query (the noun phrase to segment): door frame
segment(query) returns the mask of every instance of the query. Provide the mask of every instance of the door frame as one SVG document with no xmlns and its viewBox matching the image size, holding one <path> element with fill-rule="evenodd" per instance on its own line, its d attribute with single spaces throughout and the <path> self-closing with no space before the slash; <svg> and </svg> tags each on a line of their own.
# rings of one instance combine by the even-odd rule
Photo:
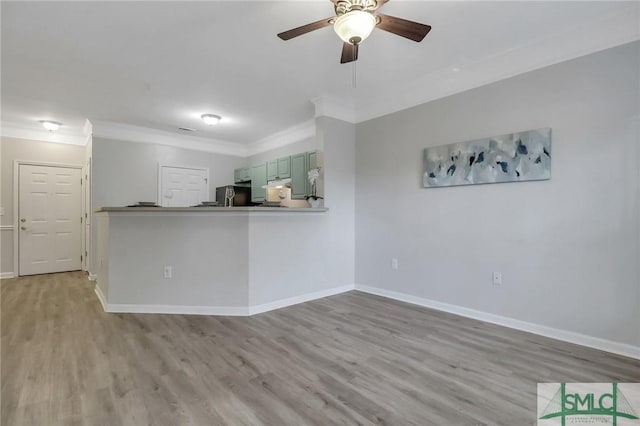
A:
<svg viewBox="0 0 640 426">
<path fill-rule="evenodd" d="M 163 206 L 162 202 L 163 198 L 162 193 L 162 172 L 165 167 L 186 169 L 206 171 L 207 177 L 207 189 L 210 199 L 211 192 L 211 188 L 210 183 L 211 179 L 210 175 L 210 171 L 208 167 L 188 165 L 182 164 L 177 164 L 158 162 L 158 178 L 157 182 L 158 186 L 157 199 L 157 206 Z"/>
<path fill-rule="evenodd" d="M 35 161 L 21 160 L 14 160 L 13 181 L 13 257 L 13 264 L 14 274 L 16 277 L 20 276 L 19 263 L 19 258 L 20 254 L 19 249 L 19 194 L 20 187 L 19 182 L 19 170 L 21 165 L 28 165 L 65 168 L 80 169 L 81 173 L 81 193 L 84 194 L 84 186 L 86 183 L 82 177 L 84 174 L 84 166 L 76 164 L 52 163 Z M 81 254 L 84 255 L 85 246 L 84 237 L 84 221 L 82 221 L 81 234 L 82 241 Z M 84 216 L 83 205 L 81 205 L 81 218 Z M 84 200 L 84 195 L 81 199 Z"/>
</svg>

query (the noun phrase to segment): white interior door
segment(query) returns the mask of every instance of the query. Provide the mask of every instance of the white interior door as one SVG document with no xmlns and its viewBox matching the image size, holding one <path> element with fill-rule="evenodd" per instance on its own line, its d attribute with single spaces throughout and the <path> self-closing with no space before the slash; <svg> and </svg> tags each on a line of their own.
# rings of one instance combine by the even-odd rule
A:
<svg viewBox="0 0 640 426">
<path fill-rule="evenodd" d="M 208 169 L 202 169 L 181 167 L 165 166 L 161 166 L 160 177 L 160 205 L 167 207 L 188 207 L 197 205 L 204 201 L 209 201 L 209 173 Z"/>
<path fill-rule="evenodd" d="M 33 165 L 20 165 L 18 186 L 19 194 L 18 206 L 19 218 L 19 275 L 30 275 L 77 270 L 81 270 L 82 236 L 81 220 L 82 208 L 81 169 Z"/>
</svg>

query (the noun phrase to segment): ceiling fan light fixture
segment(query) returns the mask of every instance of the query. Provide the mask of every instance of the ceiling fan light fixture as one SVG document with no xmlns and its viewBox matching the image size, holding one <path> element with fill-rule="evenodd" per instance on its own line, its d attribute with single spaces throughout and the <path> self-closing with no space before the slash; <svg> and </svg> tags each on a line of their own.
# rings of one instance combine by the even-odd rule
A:
<svg viewBox="0 0 640 426">
<path fill-rule="evenodd" d="M 210 126 L 214 126 L 218 124 L 221 119 L 222 118 L 218 115 L 210 114 L 204 114 L 200 116 L 202 117 L 201 118 L 205 123 L 206 124 Z"/>
<path fill-rule="evenodd" d="M 353 44 L 358 44 L 365 40 L 371 33 L 377 24 L 377 20 L 375 16 L 368 12 L 360 10 L 353 10 L 337 17 L 334 23 L 334 29 L 338 36 L 345 42 Z"/>
</svg>

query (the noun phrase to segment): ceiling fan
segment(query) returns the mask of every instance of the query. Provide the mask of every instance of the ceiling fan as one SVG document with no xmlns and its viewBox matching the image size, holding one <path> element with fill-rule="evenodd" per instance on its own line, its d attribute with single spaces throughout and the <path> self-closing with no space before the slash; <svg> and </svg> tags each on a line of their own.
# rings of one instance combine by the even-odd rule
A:
<svg viewBox="0 0 640 426">
<path fill-rule="evenodd" d="M 331 0 L 334 4 L 336 16 L 318 21 L 277 34 L 283 40 L 287 40 L 327 26 L 333 25 L 335 31 L 344 42 L 340 63 L 348 63 L 358 59 L 358 45 L 369 36 L 375 27 L 383 30 L 417 42 L 421 42 L 431 29 L 431 26 L 395 17 L 374 12 L 390 0 Z"/>
</svg>

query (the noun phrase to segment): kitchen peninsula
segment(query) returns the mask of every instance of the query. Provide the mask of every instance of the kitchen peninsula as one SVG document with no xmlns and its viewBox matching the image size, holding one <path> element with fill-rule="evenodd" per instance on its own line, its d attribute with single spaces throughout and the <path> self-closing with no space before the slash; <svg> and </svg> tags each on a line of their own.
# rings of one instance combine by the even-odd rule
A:
<svg viewBox="0 0 640 426">
<path fill-rule="evenodd" d="M 248 315 L 344 291 L 327 287 L 322 275 L 311 274 L 307 265 L 317 264 L 321 267 L 322 252 L 327 248 L 319 247 L 313 242 L 321 240 L 322 222 L 328 220 L 328 208 L 218 207 L 166 208 L 162 207 L 105 207 L 96 211 L 97 228 L 97 279 L 96 292 L 106 312 L 175 313 L 217 315 Z"/>
</svg>

